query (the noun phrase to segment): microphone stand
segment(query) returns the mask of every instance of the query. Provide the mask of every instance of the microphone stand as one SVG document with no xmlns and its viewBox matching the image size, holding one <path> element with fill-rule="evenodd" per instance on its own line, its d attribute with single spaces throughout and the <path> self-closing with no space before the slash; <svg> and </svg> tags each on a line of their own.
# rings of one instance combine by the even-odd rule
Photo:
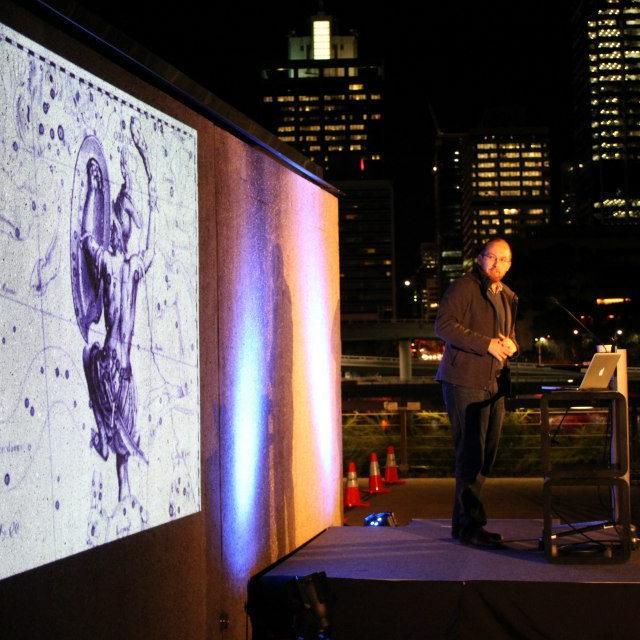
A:
<svg viewBox="0 0 640 640">
<path fill-rule="evenodd" d="M 568 309 L 558 301 L 558 299 L 552 296 L 547 299 L 552 304 L 554 304 L 561 308 L 570 318 L 587 332 L 592 338 L 597 346 L 602 345 L 604 348 L 605 343 L 591 330 Z M 611 340 L 613 341 L 612 351 L 616 352 L 616 347 L 615 342 L 616 338 L 615 337 Z M 607 351 L 606 347 L 604 350 Z"/>
</svg>

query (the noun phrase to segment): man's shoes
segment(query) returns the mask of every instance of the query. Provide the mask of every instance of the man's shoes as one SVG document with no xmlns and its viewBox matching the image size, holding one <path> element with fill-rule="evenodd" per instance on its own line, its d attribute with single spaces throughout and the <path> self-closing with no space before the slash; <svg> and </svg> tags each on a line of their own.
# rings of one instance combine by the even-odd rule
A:
<svg viewBox="0 0 640 640">
<path fill-rule="evenodd" d="M 504 548 L 502 542 L 502 536 L 498 533 L 487 532 L 484 528 L 474 528 L 470 530 L 463 530 L 459 532 L 459 540 L 463 545 L 472 546 L 480 548 L 493 549 L 497 549 Z"/>
</svg>

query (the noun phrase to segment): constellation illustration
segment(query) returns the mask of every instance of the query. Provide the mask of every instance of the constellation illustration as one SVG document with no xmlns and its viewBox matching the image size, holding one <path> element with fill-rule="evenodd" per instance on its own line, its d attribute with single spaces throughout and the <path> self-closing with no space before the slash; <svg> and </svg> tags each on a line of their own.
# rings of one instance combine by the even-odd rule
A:
<svg viewBox="0 0 640 640">
<path fill-rule="evenodd" d="M 0 24 L 0 285 L 0 362 L 3 390 L 0 396 L 0 579 L 200 510 L 200 430 L 199 421 L 197 131 L 149 106 Z"/>
</svg>

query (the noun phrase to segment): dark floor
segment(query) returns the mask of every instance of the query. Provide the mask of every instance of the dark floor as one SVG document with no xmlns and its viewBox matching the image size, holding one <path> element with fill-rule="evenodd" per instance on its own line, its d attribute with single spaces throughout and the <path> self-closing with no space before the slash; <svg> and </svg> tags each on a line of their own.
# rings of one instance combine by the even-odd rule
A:
<svg viewBox="0 0 640 640">
<path fill-rule="evenodd" d="M 409 478 L 404 485 L 393 485 L 389 494 L 367 496 L 368 479 L 359 479 L 359 485 L 364 499 L 370 506 L 345 510 L 345 525 L 362 525 L 363 517 L 372 512 L 392 511 L 399 525 L 407 524 L 413 519 L 449 518 L 451 511 L 454 482 L 453 478 Z M 489 518 L 534 518 L 542 518 L 542 478 L 489 478 L 483 489 L 483 499 Z M 607 488 L 581 487 L 569 487 L 558 493 L 553 504 L 559 519 L 571 522 L 579 522 L 604 517 L 610 510 L 609 492 Z M 631 519 L 633 523 L 640 524 L 640 486 L 631 485 Z"/>
</svg>

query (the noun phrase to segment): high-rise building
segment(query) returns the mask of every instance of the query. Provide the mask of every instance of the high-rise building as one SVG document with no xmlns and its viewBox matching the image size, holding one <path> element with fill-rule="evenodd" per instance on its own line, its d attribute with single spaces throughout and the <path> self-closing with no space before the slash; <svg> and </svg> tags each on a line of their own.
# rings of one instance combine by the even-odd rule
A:
<svg viewBox="0 0 640 640">
<path fill-rule="evenodd" d="M 549 224 L 551 217 L 549 138 L 547 129 L 506 128 L 471 132 L 467 140 L 463 160 L 466 164 L 462 189 L 462 241 L 464 258 L 467 264 L 476 256 L 478 248 L 485 242 L 495 236 L 526 235 L 541 225 Z"/>
<path fill-rule="evenodd" d="M 585 168 L 583 163 L 579 162 L 565 162 L 561 164 L 560 175 L 560 204 L 557 221 L 562 226 L 577 224 L 577 186 L 580 182 Z"/>
<path fill-rule="evenodd" d="M 357 35 L 353 33 L 339 35 L 334 19 L 322 13 L 311 17 L 311 34 L 289 36 L 287 59 L 262 71 L 262 93 L 264 124 L 282 140 L 296 148 L 324 169 L 326 177 L 342 191 L 339 206 L 340 229 L 341 311 L 343 319 L 385 319 L 395 316 L 394 244 L 393 239 L 393 189 L 385 174 L 383 143 L 383 65 L 359 58 Z"/>
<path fill-rule="evenodd" d="M 358 43 L 356 34 L 341 35 L 335 34 L 334 21 L 329 15 L 319 14 L 311 18 L 311 34 L 302 36 L 293 35 L 289 37 L 288 60 L 262 71 L 263 87 L 263 103 L 265 120 L 280 139 L 287 142 L 325 169 L 327 180 L 382 176 L 383 152 L 383 66 L 375 62 L 364 61 L 358 57 Z"/>
<path fill-rule="evenodd" d="M 345 194 L 340 198 L 339 209 L 341 311 L 342 319 L 392 319 L 395 315 L 395 289 L 393 227 L 393 190 L 390 182 L 382 180 L 359 180 L 334 183 Z"/>
<path fill-rule="evenodd" d="M 438 131 L 435 144 L 434 162 L 432 167 L 434 204 L 436 227 L 436 240 L 438 263 L 438 281 L 442 293 L 450 283 L 459 278 L 463 273 L 462 196 L 465 171 L 466 135 Z"/>
<path fill-rule="evenodd" d="M 640 226 L 640 2 L 636 0 L 579 0 L 574 3 L 573 18 L 574 37 L 575 141 L 577 159 L 585 168 L 576 184 L 576 211 L 578 223 Z"/>
<path fill-rule="evenodd" d="M 439 270 L 440 254 L 437 243 L 421 243 L 420 250 L 420 267 L 418 271 L 418 275 L 417 290 L 419 291 L 420 313 L 420 318 L 428 322 L 434 322 L 438 309 L 441 295 L 440 288 L 440 275 Z"/>
</svg>

